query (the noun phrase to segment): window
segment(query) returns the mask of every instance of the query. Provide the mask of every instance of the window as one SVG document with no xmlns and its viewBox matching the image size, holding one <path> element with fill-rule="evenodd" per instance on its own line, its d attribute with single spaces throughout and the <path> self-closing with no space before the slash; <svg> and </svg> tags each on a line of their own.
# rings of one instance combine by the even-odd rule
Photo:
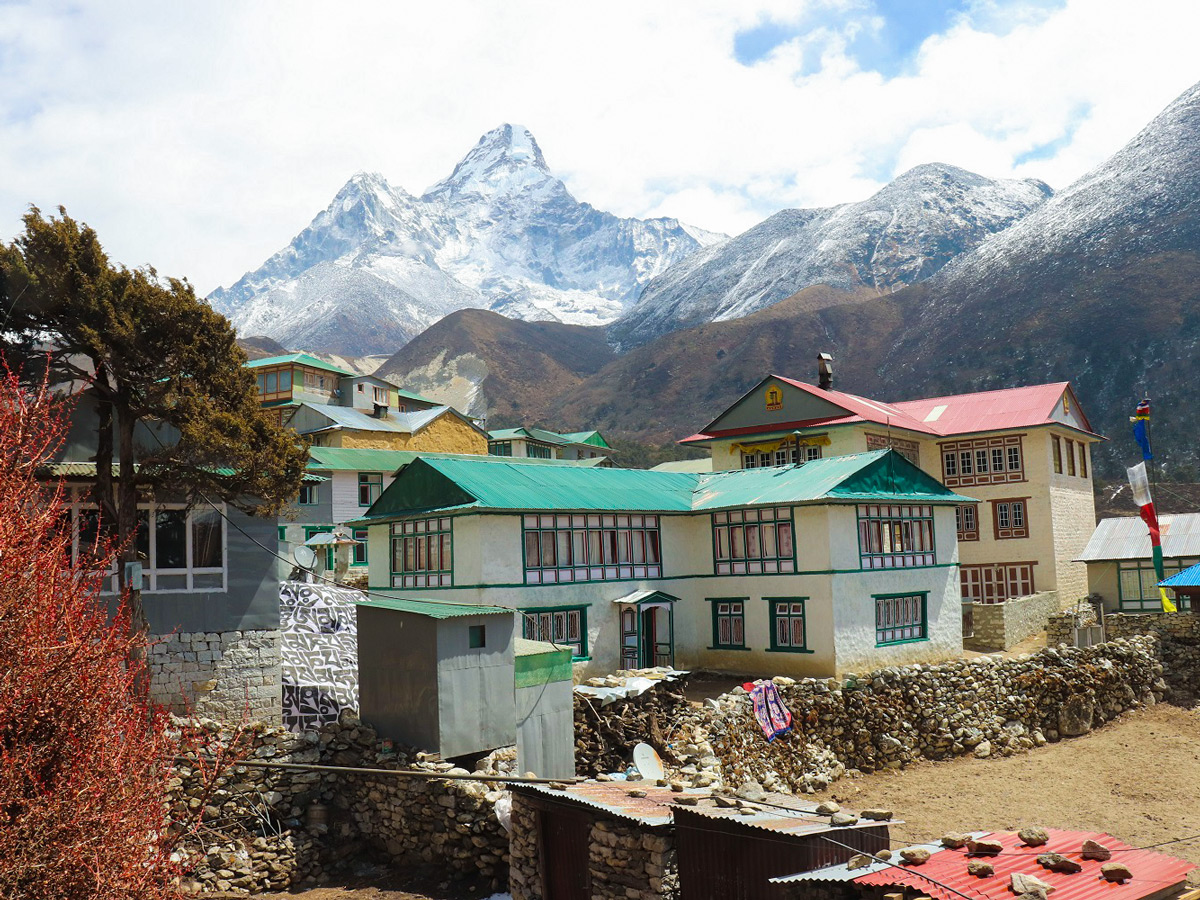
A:
<svg viewBox="0 0 1200 900">
<path fill-rule="evenodd" d="M 959 541 L 975 541 L 979 540 L 977 508 L 975 504 L 958 505 L 955 510 L 957 537 Z"/>
<path fill-rule="evenodd" d="M 388 388 L 377 386 L 373 386 L 372 390 L 373 396 L 373 402 L 377 404 L 384 405 L 388 405 Z"/>
<path fill-rule="evenodd" d="M 795 572 L 795 553 L 792 515 L 789 507 L 758 509 L 752 508 L 720 512 L 712 514 L 715 574 L 761 574 L 790 573 Z"/>
<path fill-rule="evenodd" d="M 1076 462 L 1074 449 L 1076 443 L 1070 439 L 1065 439 L 1065 451 L 1067 466 L 1067 474 L 1073 477 L 1076 473 Z"/>
<path fill-rule="evenodd" d="M 522 516 L 526 584 L 541 584 L 662 577 L 661 545 L 658 516 L 635 514 L 529 514 Z"/>
<path fill-rule="evenodd" d="M 961 594 L 964 602 L 990 603 L 1000 603 L 1010 598 L 1026 596 L 1035 593 L 1033 562 L 1018 562 L 982 565 L 961 565 L 960 570 Z"/>
<path fill-rule="evenodd" d="M 807 643 L 805 607 L 806 598 L 769 598 L 764 598 L 770 604 L 771 651 L 808 652 Z"/>
<path fill-rule="evenodd" d="M 480 649 L 486 647 L 486 625 L 470 625 L 468 628 L 468 645 L 469 649 Z"/>
<path fill-rule="evenodd" d="M 876 613 L 876 641 L 879 646 L 927 639 L 926 612 L 926 593 L 903 595 L 875 595 Z"/>
<path fill-rule="evenodd" d="M 530 442 L 526 442 L 526 453 L 528 458 L 547 459 L 551 459 L 554 455 L 551 448 L 548 445 Z"/>
<path fill-rule="evenodd" d="M 382 473 L 373 473 L 361 472 L 358 477 L 358 502 L 360 507 L 369 507 L 378 499 L 382 491 Z"/>
<path fill-rule="evenodd" d="M 746 598 L 717 598 L 708 600 L 712 606 L 713 632 L 711 649 L 746 649 L 744 640 L 745 620 L 744 615 Z"/>
<path fill-rule="evenodd" d="M 932 565 L 936 564 L 933 522 L 933 507 L 929 505 L 867 505 L 857 507 L 861 566 L 865 569 L 900 568 Z"/>
<path fill-rule="evenodd" d="M 1022 436 L 1018 435 L 1005 436 L 954 441 L 942 444 L 943 481 L 949 488 L 981 484 L 998 484 L 1025 480 L 1023 469 Z"/>
<path fill-rule="evenodd" d="M 550 642 L 558 646 L 571 649 L 573 658 L 577 660 L 588 658 L 586 606 L 522 610 L 522 636 L 528 639 Z"/>
<path fill-rule="evenodd" d="M 1078 445 L 1079 449 L 1079 473 L 1081 477 L 1088 478 L 1088 463 L 1087 459 L 1088 453 L 1087 444 L 1081 441 Z"/>
<path fill-rule="evenodd" d="M 1162 612 L 1161 599 L 1157 585 L 1158 579 L 1151 560 L 1127 560 L 1118 563 L 1118 597 L 1119 607 L 1122 612 Z M 1164 563 L 1164 576 L 1169 577 L 1200 561 L 1196 559 L 1166 559 Z M 1190 608 L 1189 598 L 1178 594 L 1175 600 L 1177 608 L 1181 610 Z"/>
<path fill-rule="evenodd" d="M 822 449 L 820 445 L 800 444 L 789 443 L 781 446 L 771 451 L 741 451 L 741 468 L 748 469 L 787 465 L 791 464 L 800 465 L 810 461 L 822 458 Z"/>
<path fill-rule="evenodd" d="M 919 444 L 914 441 L 906 440 L 885 435 L 866 433 L 865 438 L 868 451 L 890 448 L 894 449 L 915 465 L 919 465 Z"/>
<path fill-rule="evenodd" d="M 318 485 L 314 484 L 302 484 L 299 493 L 298 504 L 302 506 L 314 506 L 318 504 Z"/>
<path fill-rule="evenodd" d="M 1061 441 L 1058 435 L 1053 435 L 1052 440 L 1053 466 L 1055 474 L 1063 474 L 1063 465 Z"/>
<path fill-rule="evenodd" d="M 356 528 L 352 530 L 352 535 L 355 540 L 361 542 L 353 546 L 352 565 L 357 566 L 368 566 L 368 530 L 365 528 Z"/>
<path fill-rule="evenodd" d="M 489 455 L 512 457 L 513 454 L 512 441 L 497 441 L 489 443 L 488 448 Z"/>
<path fill-rule="evenodd" d="M 1029 536 L 1027 517 L 1026 498 L 997 501 L 992 501 L 995 536 L 998 539 L 1025 538 Z"/>
<path fill-rule="evenodd" d="M 452 533 L 450 517 L 441 517 L 402 521 L 392 524 L 392 587 L 452 586 Z"/>
<path fill-rule="evenodd" d="M 356 386 L 357 393 L 364 394 L 365 392 L 365 385 L 362 383 L 358 383 Z"/>
<path fill-rule="evenodd" d="M 190 509 L 178 504 L 148 503 L 139 505 L 135 545 L 140 556 L 144 557 L 142 591 L 156 593 L 226 591 L 226 527 L 223 510 L 207 506 Z M 95 507 L 75 506 L 70 516 L 73 521 L 72 552 L 76 561 L 92 557 L 99 541 L 112 537 L 113 526 L 102 519 Z M 116 592 L 119 587 L 116 560 L 107 562 L 107 571 L 111 578 L 106 578 L 102 588 L 104 592 Z M 97 560 L 101 569 L 105 568 L 106 560 Z"/>
</svg>

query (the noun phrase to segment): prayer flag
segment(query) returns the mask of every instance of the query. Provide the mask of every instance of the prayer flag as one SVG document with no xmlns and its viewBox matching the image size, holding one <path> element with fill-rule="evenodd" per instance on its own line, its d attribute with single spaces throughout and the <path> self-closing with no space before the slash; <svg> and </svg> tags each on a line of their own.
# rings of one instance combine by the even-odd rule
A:
<svg viewBox="0 0 1200 900">
<path fill-rule="evenodd" d="M 1126 470 L 1134 499 L 1139 508 L 1140 516 L 1147 525 L 1152 549 L 1152 557 L 1157 580 L 1161 582 L 1165 578 L 1161 545 L 1161 536 L 1159 524 L 1152 498 L 1145 461 Z M 1166 589 L 1159 587 L 1163 610 L 1167 612 L 1175 612 L 1176 608 L 1168 596 Z"/>
</svg>

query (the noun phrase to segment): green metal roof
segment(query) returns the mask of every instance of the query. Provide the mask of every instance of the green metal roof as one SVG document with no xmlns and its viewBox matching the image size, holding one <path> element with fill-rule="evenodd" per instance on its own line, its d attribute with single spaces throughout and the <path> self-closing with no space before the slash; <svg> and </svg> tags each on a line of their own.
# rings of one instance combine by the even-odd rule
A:
<svg viewBox="0 0 1200 900">
<path fill-rule="evenodd" d="M 559 433 L 544 429 L 534 427 L 522 428 L 501 429 L 489 432 L 489 440 L 496 441 L 519 439 L 530 439 L 552 444 L 584 444 L 611 449 L 598 431 L 590 431 L 567 433 Z"/>
<path fill-rule="evenodd" d="M 413 400 L 426 403 L 433 405 L 441 405 L 439 402 L 410 391 L 394 386 L 389 383 L 390 387 L 397 392 L 400 398 Z"/>
<path fill-rule="evenodd" d="M 61 478 L 74 478 L 95 479 L 97 470 L 96 463 L 92 461 L 69 461 L 50 463 L 40 468 L 39 472 L 46 477 Z M 221 467 L 210 470 L 213 475 L 228 477 L 238 474 L 236 470 L 226 467 Z M 327 480 L 312 473 L 307 472 L 301 477 L 304 483 L 320 483 Z M 112 466 L 113 477 L 119 476 L 119 462 L 114 462 Z M 135 470 L 139 467 L 135 463 Z"/>
<path fill-rule="evenodd" d="M 374 607 L 415 614 L 437 619 L 444 619 L 471 616 L 507 614 L 511 616 L 516 611 L 507 608 L 492 606 L 475 606 L 467 604 L 454 604 L 425 599 L 410 599 L 383 597 L 372 595 L 371 599 L 356 601 L 358 607 Z"/>
<path fill-rule="evenodd" d="M 594 430 L 590 431 L 564 433 L 562 436 L 574 443 L 582 443 L 605 448 L 611 449 L 610 445 L 607 443 L 599 431 Z"/>
<path fill-rule="evenodd" d="M 800 465 L 701 474 L 625 469 L 517 465 L 508 458 L 477 459 L 424 457 L 407 467 L 367 513 L 366 520 L 393 518 L 435 510 L 473 509 L 506 510 L 692 512 L 742 507 L 820 502 L 896 502 L 949 503 L 972 502 L 948 489 L 893 450 L 883 450 L 816 460 Z"/>
<path fill-rule="evenodd" d="M 520 465 L 566 466 L 580 468 L 592 467 L 604 460 L 598 458 L 585 460 L 550 460 L 531 458 L 502 458 L 476 454 L 445 454 L 417 451 L 373 449 L 339 448 L 313 446 L 308 449 L 310 458 L 307 468 L 314 471 L 372 471 L 392 473 L 419 458 L 459 459 L 483 462 L 503 461 Z"/>
<path fill-rule="evenodd" d="M 353 373 L 332 365 L 306 353 L 299 352 L 291 354 L 263 358 L 249 361 L 244 365 L 248 368 L 256 368 L 265 366 L 280 365 L 291 363 L 335 373 L 341 376 L 353 376 Z"/>
</svg>

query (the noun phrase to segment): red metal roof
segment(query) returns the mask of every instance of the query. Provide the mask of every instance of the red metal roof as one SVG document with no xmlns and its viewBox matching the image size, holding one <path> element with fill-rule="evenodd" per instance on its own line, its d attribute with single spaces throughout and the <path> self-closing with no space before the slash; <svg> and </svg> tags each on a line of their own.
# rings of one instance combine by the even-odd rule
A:
<svg viewBox="0 0 1200 900">
<path fill-rule="evenodd" d="M 1051 896 L 1056 900 L 1140 900 L 1183 882 L 1188 872 L 1197 867 L 1191 863 L 1150 850 L 1137 850 L 1104 833 L 1056 830 L 1048 830 L 1050 840 L 1046 845 L 1035 847 L 1025 846 L 1014 832 L 994 832 L 987 837 L 1001 842 L 1005 850 L 995 857 L 977 857 L 992 863 L 996 874 L 986 878 L 978 878 L 967 873 L 967 850 L 947 850 L 931 855 L 928 861 L 918 866 L 892 867 L 854 879 L 855 883 L 880 887 L 907 886 L 938 900 L 963 900 L 960 895 L 934 884 L 929 877 L 976 900 L 1013 900 L 1010 883 L 1013 872 L 1033 875 L 1056 888 Z M 1111 859 L 1129 867 L 1133 877 L 1123 884 L 1106 882 L 1100 875 L 1101 861 L 1082 860 L 1081 845 L 1087 839 L 1095 840 L 1114 852 Z M 1058 853 L 1082 864 L 1082 871 L 1072 874 L 1050 872 L 1036 862 L 1036 856 L 1051 852 Z"/>
<path fill-rule="evenodd" d="M 680 444 L 745 434 L 786 431 L 798 428 L 838 425 L 865 421 L 939 437 L 1045 425 L 1055 421 L 1051 417 L 1064 391 L 1069 390 L 1069 382 L 1063 382 L 888 403 L 833 390 L 823 390 L 815 386 L 780 376 L 772 376 L 780 381 L 840 406 L 847 414 L 799 422 L 729 429 L 710 429 L 683 439 Z M 1075 411 L 1085 425 L 1084 432 L 1091 434 L 1090 424 L 1076 402 Z"/>
</svg>

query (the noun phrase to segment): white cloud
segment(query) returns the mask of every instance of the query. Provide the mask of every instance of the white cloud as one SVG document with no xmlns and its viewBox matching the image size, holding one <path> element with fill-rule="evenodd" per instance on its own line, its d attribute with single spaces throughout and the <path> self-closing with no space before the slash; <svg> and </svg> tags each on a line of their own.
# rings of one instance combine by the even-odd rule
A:
<svg viewBox="0 0 1200 900">
<path fill-rule="evenodd" d="M 989 0 L 925 44 L 901 75 L 887 79 L 850 55 L 854 33 L 888 27 L 866 0 L 729 2 L 570 4 L 538 0 L 483 4 L 450 0 L 429 5 L 373 3 L 0 5 L 0 237 L 15 235 L 25 204 L 58 205 L 95 226 L 115 259 L 188 276 L 203 290 L 231 282 L 290 240 L 356 170 L 377 170 L 415 194 L 445 175 L 482 132 L 506 120 L 530 126 L 552 165 L 579 198 L 624 215 L 673 215 L 710 230 L 739 231 L 782 207 L 858 200 L 910 165 L 936 160 L 997 176 L 1041 177 L 1059 188 L 1108 156 L 1197 77 L 1191 38 L 1200 23 L 1200 9 L 1188 0 L 1146 0 L 1135 8 L 1107 0 L 1073 0 L 1055 11 Z M 817 23 L 750 67 L 733 59 L 734 34 L 764 22 Z M 1043 158 L 1018 163 L 1025 154 L 1050 145 Z"/>
</svg>

